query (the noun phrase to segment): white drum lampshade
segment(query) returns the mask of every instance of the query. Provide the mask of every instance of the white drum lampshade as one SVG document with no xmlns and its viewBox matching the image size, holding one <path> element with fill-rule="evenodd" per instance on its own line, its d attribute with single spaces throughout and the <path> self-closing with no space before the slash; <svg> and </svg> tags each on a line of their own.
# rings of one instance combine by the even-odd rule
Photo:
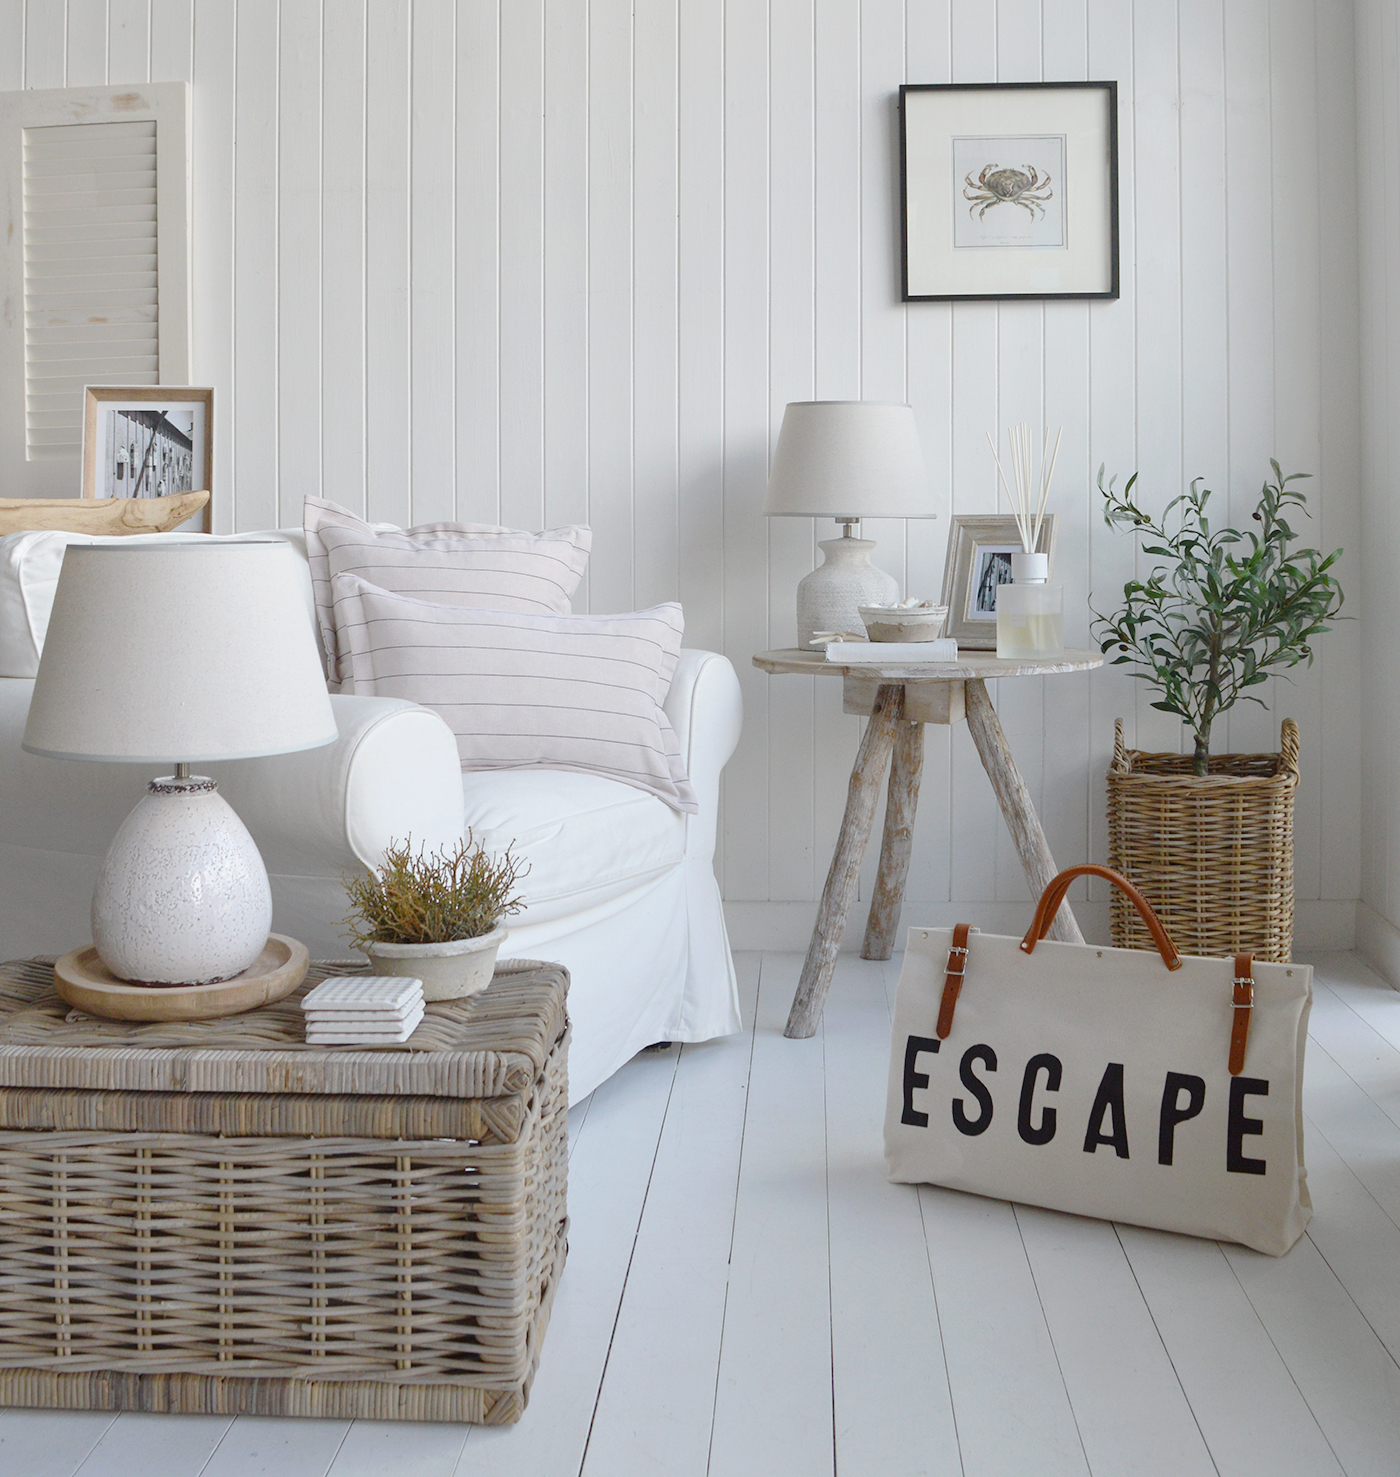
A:
<svg viewBox="0 0 1400 1477">
<path fill-rule="evenodd" d="M 174 775 L 155 780 L 118 831 L 101 869 L 93 903 L 93 941 L 104 964 L 119 978 L 164 984 L 213 982 L 239 974 L 259 956 L 271 928 L 271 898 L 265 868 L 252 838 L 210 779 L 189 775 L 191 763 L 250 758 L 316 747 L 335 741 L 337 731 L 291 547 L 282 542 L 182 541 L 156 545 L 72 545 L 66 550 L 24 734 L 24 750 L 53 757 L 176 766 Z"/>
<path fill-rule="evenodd" d="M 909 405 L 862 401 L 791 402 L 786 408 L 771 469 L 764 511 L 766 516 L 829 517 L 844 525 L 844 537 L 820 542 L 825 562 L 798 584 L 798 646 L 809 647 L 815 630 L 862 631 L 858 606 L 898 601 L 899 583 L 870 562 L 875 541 L 851 536 L 861 519 L 931 517 L 927 474 L 913 410 Z"/>
</svg>

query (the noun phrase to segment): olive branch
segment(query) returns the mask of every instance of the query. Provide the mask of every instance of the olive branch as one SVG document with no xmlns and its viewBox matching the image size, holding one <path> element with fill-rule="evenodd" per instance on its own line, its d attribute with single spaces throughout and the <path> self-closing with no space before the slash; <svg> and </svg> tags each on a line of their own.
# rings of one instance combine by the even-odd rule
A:
<svg viewBox="0 0 1400 1477">
<path fill-rule="evenodd" d="M 1283 475 L 1277 461 L 1271 461 L 1275 482 L 1265 482 L 1252 519 L 1262 525 L 1258 531 L 1213 530 L 1206 512 L 1211 493 L 1198 478 L 1153 521 L 1132 499 L 1136 472 L 1119 493 L 1112 478 L 1105 489 L 1101 465 L 1096 483 L 1105 500 L 1105 522 L 1144 534 L 1143 552 L 1169 562 L 1154 567 L 1145 579 L 1124 584 L 1122 609 L 1108 617 L 1092 607 L 1094 632 L 1105 654 L 1116 650 L 1112 665 L 1137 663 L 1143 670 L 1134 672 L 1162 694 L 1152 707 L 1178 716 L 1194 734 L 1193 774 L 1207 775 L 1212 722 L 1239 701 L 1264 702 L 1248 692 L 1278 670 L 1313 662 L 1312 640 L 1327 631 L 1343 605 L 1343 589 L 1330 571 L 1342 554 L 1341 548 L 1324 557 L 1317 549 L 1289 550 L 1297 536 L 1284 515 L 1293 507 L 1307 516 L 1304 495 L 1289 485 L 1309 474 Z M 1168 533 L 1167 522 L 1177 509 L 1176 527 Z"/>
</svg>

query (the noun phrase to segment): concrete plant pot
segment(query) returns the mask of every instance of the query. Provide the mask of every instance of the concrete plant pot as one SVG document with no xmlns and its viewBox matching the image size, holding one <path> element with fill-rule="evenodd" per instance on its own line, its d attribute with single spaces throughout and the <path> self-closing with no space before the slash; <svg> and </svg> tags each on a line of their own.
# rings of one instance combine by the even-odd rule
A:
<svg viewBox="0 0 1400 1477">
<path fill-rule="evenodd" d="M 364 947 L 376 975 L 417 978 L 422 981 L 425 1002 L 469 997 L 485 988 L 491 981 L 499 948 L 508 936 L 508 929 L 502 924 L 490 933 L 479 937 L 440 943 L 373 943 Z"/>
</svg>

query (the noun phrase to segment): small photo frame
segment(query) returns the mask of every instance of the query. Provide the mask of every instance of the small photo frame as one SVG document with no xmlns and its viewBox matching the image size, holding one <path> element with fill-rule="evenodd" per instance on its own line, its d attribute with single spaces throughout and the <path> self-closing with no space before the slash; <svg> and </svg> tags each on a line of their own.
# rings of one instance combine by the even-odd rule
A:
<svg viewBox="0 0 1400 1477">
<path fill-rule="evenodd" d="M 1013 515 L 953 515 L 940 602 L 950 607 L 945 634 L 956 640 L 960 649 L 991 650 L 996 649 L 996 593 L 1000 586 L 1011 581 L 1011 555 L 1023 552 L 1017 521 Z M 1035 552 L 1047 554 L 1052 577 L 1057 517 L 1045 514 Z"/>
<path fill-rule="evenodd" d="M 1118 298 L 1119 252 L 1116 82 L 1098 82 L 904 85 L 900 90 L 901 200 L 903 299 L 909 301 L 1028 298 Z"/>
<path fill-rule="evenodd" d="M 212 388 L 180 386 L 87 386 L 85 392 L 82 496 L 90 498 L 160 497 L 187 491 L 212 491 Z M 181 530 L 211 532 L 211 503 Z"/>
</svg>

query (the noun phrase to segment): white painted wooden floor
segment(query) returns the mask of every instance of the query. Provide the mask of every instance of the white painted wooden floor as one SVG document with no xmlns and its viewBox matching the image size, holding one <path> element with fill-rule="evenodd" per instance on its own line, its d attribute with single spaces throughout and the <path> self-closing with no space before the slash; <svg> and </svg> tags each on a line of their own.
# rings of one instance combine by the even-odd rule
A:
<svg viewBox="0 0 1400 1477">
<path fill-rule="evenodd" d="M 1128 1474 L 1395 1477 L 1400 1468 L 1400 997 L 1351 955 L 1321 958 L 1307 1064 L 1308 1160 L 1316 1213 L 1307 1236 L 1284 1258 L 928 1189 L 889 1186 L 882 1175 L 881 1128 L 889 1017 L 897 969 L 843 957 L 821 1032 L 805 1044 L 780 1036 L 801 960 L 788 954 L 740 959 L 749 1035 L 638 1058 L 576 1110 L 571 1125 L 571 1251 L 527 1414 L 516 1428 L 86 1414 L 0 1412 L 2 1477 L 564 1477 L 700 1477 L 885 1477 L 959 1473 L 987 1477 Z"/>
</svg>

